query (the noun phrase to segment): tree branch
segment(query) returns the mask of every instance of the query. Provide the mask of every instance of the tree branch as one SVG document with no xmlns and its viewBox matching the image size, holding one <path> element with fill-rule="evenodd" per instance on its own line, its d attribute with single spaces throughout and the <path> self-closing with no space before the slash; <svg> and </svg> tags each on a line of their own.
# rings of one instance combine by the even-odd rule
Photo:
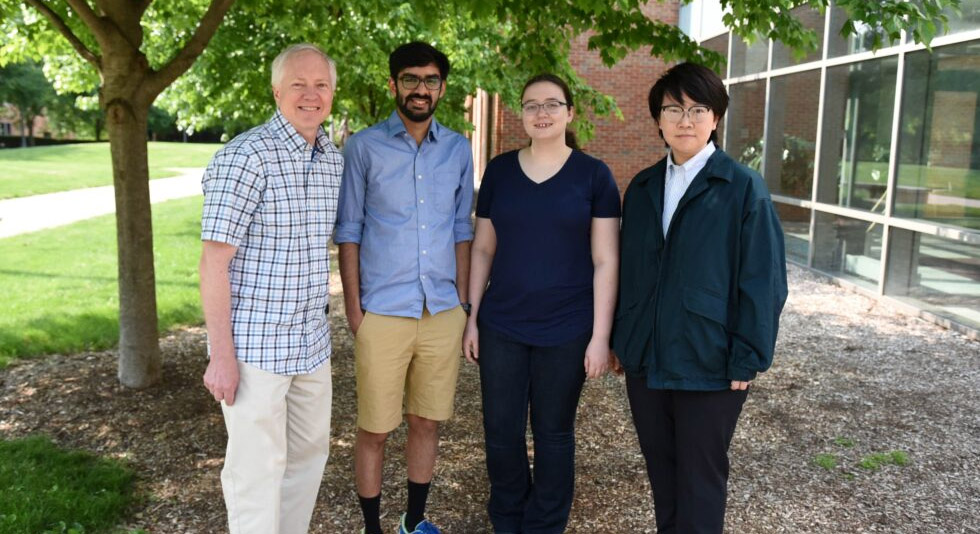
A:
<svg viewBox="0 0 980 534">
<path fill-rule="evenodd" d="M 152 71 L 143 87 L 143 94 L 152 100 L 190 67 L 206 47 L 223 20 L 225 15 L 235 0 L 211 0 L 209 5 L 193 35 L 171 60 L 156 71 Z"/>
<path fill-rule="evenodd" d="M 99 16 L 91 7 L 86 0 L 65 0 L 68 5 L 76 12 L 81 20 L 93 33 L 97 40 L 101 43 L 104 37 L 104 32 L 103 21 Z"/>
<path fill-rule="evenodd" d="M 153 0 L 139 0 L 136 6 L 136 9 L 139 15 L 140 19 L 149 7 Z"/>
<path fill-rule="evenodd" d="M 89 49 L 74 33 L 67 25 L 61 17 L 46 4 L 40 0 L 27 0 L 27 2 L 37 10 L 54 25 L 57 30 L 64 36 L 81 57 L 91 63 L 97 70 L 101 72 L 101 57 Z"/>
</svg>

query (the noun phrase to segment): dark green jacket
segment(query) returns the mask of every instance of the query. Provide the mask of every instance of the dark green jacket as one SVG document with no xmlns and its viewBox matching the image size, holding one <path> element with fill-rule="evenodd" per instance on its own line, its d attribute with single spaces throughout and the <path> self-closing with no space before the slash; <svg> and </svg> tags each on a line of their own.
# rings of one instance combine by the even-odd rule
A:
<svg viewBox="0 0 980 534">
<path fill-rule="evenodd" d="M 747 381 L 771 367 L 780 314 L 787 296 L 784 242 L 781 227 L 765 183 L 759 174 L 738 163 L 722 151 L 717 149 L 683 195 L 673 216 L 666 239 L 661 228 L 666 159 L 639 173 L 628 187 L 624 200 L 621 237 L 620 288 L 611 344 L 627 372 L 633 376 L 646 377 L 648 387 L 656 389 L 711 390 L 728 389 L 731 380 Z"/>
</svg>

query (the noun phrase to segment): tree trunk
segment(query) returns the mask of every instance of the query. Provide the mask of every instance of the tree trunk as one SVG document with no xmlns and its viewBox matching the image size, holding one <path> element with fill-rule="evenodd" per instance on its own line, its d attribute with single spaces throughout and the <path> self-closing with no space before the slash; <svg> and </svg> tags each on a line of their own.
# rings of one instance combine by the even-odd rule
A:
<svg viewBox="0 0 980 534">
<path fill-rule="evenodd" d="M 28 147 L 27 134 L 27 123 L 21 114 L 21 147 Z"/>
<path fill-rule="evenodd" d="M 111 98 L 107 99 L 106 124 L 109 135 L 114 179 L 117 231 L 119 298 L 119 323 L 120 329 L 118 377 L 123 386 L 138 388 L 146 387 L 156 382 L 161 377 L 161 356 L 159 351 L 152 226 L 146 137 L 149 104 L 144 105 L 127 98 Z"/>
</svg>

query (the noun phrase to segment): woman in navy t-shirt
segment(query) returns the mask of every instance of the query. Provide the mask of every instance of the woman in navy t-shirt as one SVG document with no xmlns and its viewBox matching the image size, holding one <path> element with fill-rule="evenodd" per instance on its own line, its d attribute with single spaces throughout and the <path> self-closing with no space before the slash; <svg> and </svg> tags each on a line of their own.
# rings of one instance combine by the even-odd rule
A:
<svg viewBox="0 0 980 534">
<path fill-rule="evenodd" d="M 574 116 L 572 94 L 564 80 L 545 73 L 529 80 L 522 91 L 522 123 L 531 140 L 529 147 L 496 156 L 487 166 L 478 197 L 476 231 L 472 247 L 470 279 L 472 310 L 463 339 L 464 355 L 480 367 L 488 473 L 491 487 L 488 511 L 495 533 L 551 534 L 565 531 L 574 491 L 574 419 L 584 379 L 599 377 L 607 371 L 611 357 L 609 340 L 617 289 L 620 196 L 610 171 L 603 162 L 579 151 L 568 127 Z M 535 453 L 534 472 L 530 471 L 525 437 L 529 405 Z"/>
</svg>

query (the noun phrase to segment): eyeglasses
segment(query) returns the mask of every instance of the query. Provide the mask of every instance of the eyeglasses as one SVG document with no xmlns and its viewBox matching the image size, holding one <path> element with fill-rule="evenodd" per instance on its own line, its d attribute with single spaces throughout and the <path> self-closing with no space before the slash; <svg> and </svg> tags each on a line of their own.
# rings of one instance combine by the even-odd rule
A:
<svg viewBox="0 0 980 534">
<path fill-rule="evenodd" d="M 530 102 L 522 104 L 523 113 L 527 115 L 534 115 L 538 113 L 538 111 L 543 109 L 548 115 L 555 115 L 563 106 L 567 106 L 567 103 L 555 100 L 550 100 L 543 103 Z"/>
<path fill-rule="evenodd" d="M 399 77 L 398 79 L 404 89 L 412 90 L 417 88 L 423 82 L 426 88 L 432 91 L 438 90 L 442 84 L 442 80 L 440 76 L 434 75 L 423 78 L 410 74 L 406 74 Z"/>
<path fill-rule="evenodd" d="M 701 123 L 707 121 L 712 114 L 712 110 L 709 106 L 698 105 L 692 106 L 686 110 L 680 106 L 672 105 L 668 105 L 661 108 L 661 119 L 669 123 L 679 123 L 686 114 L 692 123 Z"/>
</svg>

